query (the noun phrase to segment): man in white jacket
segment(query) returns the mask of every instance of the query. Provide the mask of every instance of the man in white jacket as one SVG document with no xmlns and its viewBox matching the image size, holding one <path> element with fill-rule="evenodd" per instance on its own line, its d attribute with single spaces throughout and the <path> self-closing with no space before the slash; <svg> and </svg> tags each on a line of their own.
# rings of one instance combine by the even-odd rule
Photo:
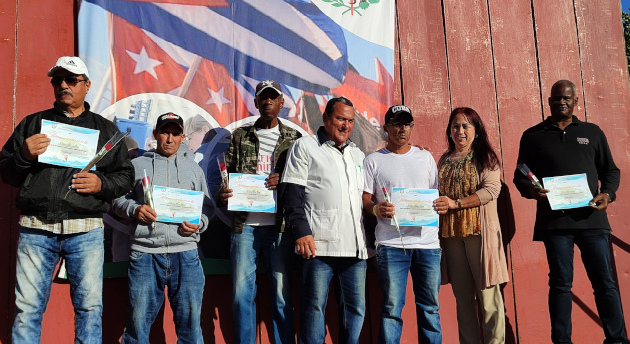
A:
<svg viewBox="0 0 630 344">
<path fill-rule="evenodd" d="M 323 343 L 326 335 L 324 316 L 330 282 L 334 277 L 336 295 L 339 306 L 339 343 L 358 343 L 365 313 L 365 288 L 367 249 L 361 219 L 361 197 L 363 189 L 363 164 L 364 154 L 349 138 L 353 130 L 355 110 L 351 101 L 342 97 L 329 100 L 323 115 L 324 126 L 319 128 L 317 134 L 298 139 L 290 148 L 282 180 L 286 185 L 285 220 L 296 239 L 296 251 L 303 257 L 300 287 L 300 343 Z"/>
<path fill-rule="evenodd" d="M 168 286 L 168 295 L 173 313 L 178 341 L 189 343 L 203 343 L 201 328 L 201 307 L 205 278 L 197 250 L 200 233 L 207 229 L 208 217 L 201 213 L 198 221 L 178 223 L 156 222 L 158 213 L 148 205 L 143 189 L 142 180 L 145 175 L 151 179 L 152 185 L 189 190 L 202 191 L 205 198 L 209 198 L 204 174 L 200 167 L 183 152 L 177 152 L 184 138 L 182 117 L 172 113 L 159 115 L 153 135 L 157 141 L 157 148 L 155 152 L 148 152 L 132 161 L 135 169 L 135 183 L 133 189 L 126 195 L 114 200 L 114 212 L 120 216 L 133 219 L 136 224 L 130 235 L 132 241 L 128 272 L 129 293 L 127 326 L 121 343 L 148 343 L 150 328 L 164 301 L 164 288 Z"/>
</svg>

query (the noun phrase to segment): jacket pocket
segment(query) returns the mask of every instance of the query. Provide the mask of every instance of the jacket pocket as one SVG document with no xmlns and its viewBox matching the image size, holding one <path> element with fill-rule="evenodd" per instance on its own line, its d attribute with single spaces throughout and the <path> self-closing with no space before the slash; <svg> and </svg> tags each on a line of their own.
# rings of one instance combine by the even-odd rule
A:
<svg viewBox="0 0 630 344">
<path fill-rule="evenodd" d="M 328 210 L 311 210 L 310 214 L 311 218 L 310 224 L 313 235 L 315 241 L 326 242 L 336 242 L 339 238 L 338 211 L 330 209 Z"/>
</svg>

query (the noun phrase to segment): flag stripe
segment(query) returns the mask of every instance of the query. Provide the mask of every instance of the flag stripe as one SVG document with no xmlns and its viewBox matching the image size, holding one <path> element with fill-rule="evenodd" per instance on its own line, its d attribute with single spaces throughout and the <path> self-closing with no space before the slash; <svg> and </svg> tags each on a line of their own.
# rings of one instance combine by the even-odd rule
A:
<svg viewBox="0 0 630 344">
<path fill-rule="evenodd" d="M 310 36 L 305 38 L 286 28 L 295 26 L 295 23 L 281 25 L 266 14 L 241 1 L 230 1 L 231 8 L 185 6 L 179 5 L 142 3 L 112 0 L 87 0 L 188 51 L 225 65 L 234 78 L 242 74 L 257 79 L 272 78 L 281 83 L 316 93 L 324 93 L 340 84 L 347 70 L 346 47 L 342 31 L 337 25 L 328 25 L 333 28 L 321 29 L 315 36 L 324 32 L 330 37 L 325 39 Z M 300 9 L 308 4 L 295 2 L 295 8 L 288 4 L 283 7 L 284 13 L 292 13 L 297 9 L 310 19 L 314 25 L 325 28 L 325 21 L 331 21 L 311 4 L 310 12 Z M 329 39 L 336 43 L 333 51 L 320 49 L 311 42 L 321 45 Z M 336 56 L 335 48 L 342 52 L 343 58 L 334 60 L 329 56 Z M 200 16 L 195 15 L 201 8 L 206 15 Z M 214 13 L 213 20 L 209 19 L 207 15 Z M 239 34 L 235 34 L 234 30 L 239 30 Z"/>
</svg>

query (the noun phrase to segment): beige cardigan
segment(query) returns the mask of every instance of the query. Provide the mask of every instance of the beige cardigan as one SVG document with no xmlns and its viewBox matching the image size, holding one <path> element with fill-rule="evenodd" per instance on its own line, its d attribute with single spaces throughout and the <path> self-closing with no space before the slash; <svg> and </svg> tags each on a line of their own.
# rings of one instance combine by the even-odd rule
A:
<svg viewBox="0 0 630 344">
<path fill-rule="evenodd" d="M 481 225 L 482 227 L 481 267 L 480 290 L 509 281 L 509 274 L 507 268 L 506 258 L 503 246 L 502 237 L 497 209 L 497 199 L 501 191 L 500 168 L 490 171 L 486 170 L 478 175 L 479 184 L 476 193 L 481 203 L 480 210 Z M 444 258 L 442 260 L 442 284 L 450 283 L 448 279 L 447 268 Z"/>
</svg>

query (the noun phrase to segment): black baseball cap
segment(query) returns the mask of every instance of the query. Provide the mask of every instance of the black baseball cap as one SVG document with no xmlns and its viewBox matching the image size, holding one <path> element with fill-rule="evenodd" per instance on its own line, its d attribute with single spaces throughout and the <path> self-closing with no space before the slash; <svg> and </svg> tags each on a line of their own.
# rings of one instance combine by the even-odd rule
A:
<svg viewBox="0 0 630 344">
<path fill-rule="evenodd" d="M 277 92 L 279 94 L 277 95 L 282 95 L 281 87 L 279 83 L 275 81 L 271 80 L 263 80 L 257 84 L 255 91 L 255 96 L 257 96 L 261 93 L 266 89 L 270 88 Z"/>
<path fill-rule="evenodd" d="M 157 121 L 156 124 L 155 130 L 159 130 L 160 129 L 165 125 L 169 123 L 174 123 L 178 125 L 182 130 L 182 133 L 184 129 L 183 126 L 183 119 L 178 115 L 171 112 L 170 112 L 159 116 Z"/>
<path fill-rule="evenodd" d="M 410 108 L 404 105 L 394 105 L 388 109 L 385 115 L 385 124 L 393 120 L 398 119 L 408 120 L 409 122 L 413 122 L 414 120 L 413 116 L 411 112 Z"/>
</svg>

